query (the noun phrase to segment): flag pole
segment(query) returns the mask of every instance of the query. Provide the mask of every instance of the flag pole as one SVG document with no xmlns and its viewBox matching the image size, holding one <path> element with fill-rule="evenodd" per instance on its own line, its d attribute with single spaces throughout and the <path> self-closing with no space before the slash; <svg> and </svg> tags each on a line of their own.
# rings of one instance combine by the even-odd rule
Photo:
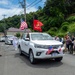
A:
<svg viewBox="0 0 75 75">
<path fill-rule="evenodd" d="M 21 5 L 24 10 L 24 15 L 25 21 L 26 23 L 26 0 L 23 0 L 23 2 L 20 2 Z M 26 32 L 26 26 L 24 29 L 24 32 Z"/>
<path fill-rule="evenodd" d="M 26 23 L 26 0 L 24 0 L 24 9 L 25 21 Z M 26 27 L 25 29 L 25 34 L 26 32 Z"/>
</svg>

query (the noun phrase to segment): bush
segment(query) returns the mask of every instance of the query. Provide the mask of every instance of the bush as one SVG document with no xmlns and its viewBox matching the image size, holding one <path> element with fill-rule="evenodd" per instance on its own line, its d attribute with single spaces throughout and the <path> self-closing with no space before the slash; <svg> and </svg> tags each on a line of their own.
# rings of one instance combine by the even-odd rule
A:
<svg viewBox="0 0 75 75">
<path fill-rule="evenodd" d="M 69 23 L 67 22 L 63 22 L 61 26 L 65 25 L 69 25 Z"/>
<path fill-rule="evenodd" d="M 57 36 L 60 37 L 64 37 L 65 35 L 65 33 L 58 33 Z"/>
<path fill-rule="evenodd" d="M 59 29 L 57 27 L 53 27 L 49 30 L 52 31 L 57 31 Z"/>
<path fill-rule="evenodd" d="M 75 22 L 73 23 L 69 26 L 69 32 L 75 32 Z"/>
<path fill-rule="evenodd" d="M 69 16 L 71 17 L 67 18 L 67 21 L 70 22 L 75 22 L 75 16 Z"/>
<path fill-rule="evenodd" d="M 57 34 L 53 31 L 50 30 L 46 32 L 52 36 L 55 36 Z"/>
<path fill-rule="evenodd" d="M 68 26 L 67 25 L 63 25 L 61 28 L 61 31 L 66 32 L 68 31 Z"/>
<path fill-rule="evenodd" d="M 75 28 L 72 28 L 68 31 L 71 32 L 75 32 Z"/>
<path fill-rule="evenodd" d="M 20 38 L 19 37 L 21 36 L 20 33 L 16 33 L 16 37 Z"/>
</svg>

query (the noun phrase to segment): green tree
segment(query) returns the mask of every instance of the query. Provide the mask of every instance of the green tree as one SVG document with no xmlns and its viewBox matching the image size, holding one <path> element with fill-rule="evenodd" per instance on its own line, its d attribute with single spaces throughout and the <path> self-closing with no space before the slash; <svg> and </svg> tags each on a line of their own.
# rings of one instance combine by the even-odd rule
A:
<svg viewBox="0 0 75 75">
<path fill-rule="evenodd" d="M 15 36 L 19 38 L 20 38 L 21 34 L 20 36 L 20 33 L 16 33 L 16 35 Z"/>
<path fill-rule="evenodd" d="M 4 32 L 4 23 L 0 23 L 0 32 Z"/>
</svg>

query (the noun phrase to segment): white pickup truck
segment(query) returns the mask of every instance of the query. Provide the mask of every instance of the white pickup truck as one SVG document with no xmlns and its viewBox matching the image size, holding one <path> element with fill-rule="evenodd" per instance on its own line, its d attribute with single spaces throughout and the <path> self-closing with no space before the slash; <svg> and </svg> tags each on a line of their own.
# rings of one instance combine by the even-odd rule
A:
<svg viewBox="0 0 75 75">
<path fill-rule="evenodd" d="M 21 54 L 25 54 L 30 57 L 29 58 L 29 59 L 32 64 L 35 63 L 36 59 L 54 59 L 56 61 L 61 61 L 63 57 L 64 54 L 63 53 L 64 48 L 62 43 L 58 41 L 52 39 L 52 38 L 49 34 L 45 33 L 37 32 L 32 32 L 30 33 L 24 33 L 22 37 L 19 41 L 18 47 L 19 49 L 19 53 Z"/>
</svg>

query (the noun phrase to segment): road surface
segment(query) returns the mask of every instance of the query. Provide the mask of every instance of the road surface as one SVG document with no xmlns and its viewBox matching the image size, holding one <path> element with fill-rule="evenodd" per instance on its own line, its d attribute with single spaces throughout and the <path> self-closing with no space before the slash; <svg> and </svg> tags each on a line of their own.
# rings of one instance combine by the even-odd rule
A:
<svg viewBox="0 0 75 75">
<path fill-rule="evenodd" d="M 0 42 L 0 54 L 3 56 L 0 56 L 0 75 L 75 75 L 75 55 L 73 55 L 65 53 L 65 55 L 62 61 L 60 62 L 56 62 L 52 60 L 39 60 L 39 62 L 38 63 L 34 65 L 30 64 L 30 63 L 27 57 L 23 55 L 24 56 L 20 56 L 18 51 L 19 50 L 15 51 L 12 45 L 6 45 L 2 42 Z"/>
</svg>

